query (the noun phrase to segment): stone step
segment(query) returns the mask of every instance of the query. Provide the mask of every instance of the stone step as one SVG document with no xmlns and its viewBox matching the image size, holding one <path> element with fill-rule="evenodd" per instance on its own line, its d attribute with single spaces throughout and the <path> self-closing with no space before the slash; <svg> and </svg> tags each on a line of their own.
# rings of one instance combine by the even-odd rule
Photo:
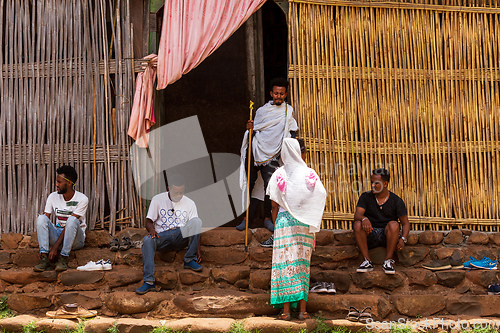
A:
<svg viewBox="0 0 500 333">
<path fill-rule="evenodd" d="M 237 320 L 230 318 L 196 318 L 190 317 L 181 319 L 163 320 L 124 318 L 97 317 L 82 323 L 85 333 L 108 333 L 109 327 L 115 327 L 121 333 L 147 333 L 158 327 L 167 327 L 179 332 L 207 333 L 211 332 L 222 333 L 229 333 L 235 324 L 248 331 L 266 333 L 294 332 L 313 331 L 318 326 L 318 322 L 313 319 L 302 321 L 295 320 L 289 321 L 277 320 L 271 317 L 253 317 L 242 320 Z M 52 319 L 27 315 L 23 315 L 0 320 L 0 329 L 9 332 L 22 332 L 27 325 L 32 324 L 37 330 L 47 333 L 57 333 L 77 329 L 79 325 L 78 320 L 58 319 Z M 352 332 L 365 331 L 367 325 L 345 320 L 325 320 L 321 323 L 331 328 L 342 327 Z"/>
<path fill-rule="evenodd" d="M 174 307 L 184 316 L 203 315 L 195 310 L 201 305 L 195 302 L 190 306 L 184 301 L 189 293 L 195 295 L 208 290 L 226 292 L 223 300 L 236 298 L 261 304 L 269 301 L 272 249 L 258 245 L 272 234 L 266 229 L 251 230 L 247 254 L 244 247 L 245 234 L 232 228 L 217 228 L 203 233 L 201 247 L 203 272 L 194 272 L 183 268 L 184 251 L 157 254 L 155 276 L 160 293 L 155 293 L 147 308 L 138 305 L 150 296 L 138 297 L 133 291 L 142 284 L 142 257 L 140 248 L 133 248 L 126 251 L 110 252 L 108 245 L 111 237 L 104 231 L 88 231 L 85 248 L 71 253 L 68 271 L 57 273 L 53 271 L 34 273 L 31 268 L 38 262 L 36 236 L 31 237 L 15 234 L 2 234 L 0 256 L 0 292 L 8 295 L 8 303 L 17 313 L 42 313 L 74 300 L 92 309 L 98 309 L 100 314 L 111 316 L 127 314 L 141 315 L 152 314 Z M 436 258 L 444 258 L 457 251 L 466 260 L 469 256 L 497 258 L 500 253 L 498 233 L 490 234 L 454 230 L 448 233 L 436 232 L 411 232 L 406 247 L 397 255 L 396 274 L 387 276 L 380 267 L 386 252 L 384 248 L 372 249 L 371 255 L 376 267 L 372 273 L 355 273 L 360 261 L 359 252 L 353 243 L 352 231 L 322 230 L 317 236 L 311 263 L 311 281 L 334 282 L 338 292 L 337 296 L 310 294 L 310 311 L 326 311 L 336 318 L 343 318 L 351 303 L 358 307 L 371 306 L 381 319 L 395 314 L 409 316 L 422 315 L 421 311 L 432 313 L 454 314 L 460 311 L 470 312 L 477 311 L 477 315 L 496 315 L 484 305 L 489 298 L 484 298 L 488 284 L 500 281 L 500 270 L 453 270 L 434 272 L 420 268 L 421 264 Z M 114 268 L 109 271 L 80 272 L 75 267 L 101 259 L 111 259 Z M 250 315 L 273 315 L 274 309 L 262 305 L 261 309 L 230 307 L 227 311 L 238 318 Z M 117 306 L 114 295 L 121 295 L 127 300 L 134 298 L 136 310 L 125 310 Z M 146 230 L 129 228 L 116 237 L 128 236 L 134 241 L 140 241 Z M 407 300 L 408 294 L 428 305 L 422 309 L 418 302 Z M 203 300 L 211 304 L 217 304 L 218 293 L 213 293 L 211 301 Z M 207 310 L 210 315 L 223 316 L 222 312 Z M 170 295 L 171 299 L 163 299 L 164 295 Z M 244 296 L 257 298 L 245 300 Z"/>
<path fill-rule="evenodd" d="M 271 307 L 269 294 L 265 293 L 256 294 L 245 292 L 222 289 L 208 289 L 198 292 L 184 292 L 180 291 L 173 293 L 169 291 L 151 292 L 144 295 L 138 295 L 132 291 L 119 291 L 107 292 L 103 290 L 92 291 L 70 292 L 18 293 L 10 294 L 6 302 L 10 308 L 18 313 L 29 313 L 43 316 L 47 311 L 56 309 L 67 303 L 77 303 L 88 309 L 96 309 L 100 315 L 115 317 L 125 315 L 129 315 L 137 318 L 150 317 L 164 318 L 205 317 L 246 318 L 250 316 L 273 316 L 278 314 L 279 310 Z M 320 313 L 325 317 L 338 319 L 345 318 L 351 305 L 360 310 L 371 307 L 374 320 L 382 320 L 393 317 L 398 318 L 402 317 L 464 315 L 480 317 L 500 317 L 500 297 L 485 295 L 459 295 L 453 294 L 445 296 L 394 294 L 390 295 L 360 294 L 316 294 L 310 293 L 307 308 L 310 313 Z"/>
<path fill-rule="evenodd" d="M 343 319 L 330 319 L 297 321 L 294 317 L 291 321 L 276 320 L 276 318 L 264 316 L 258 317 L 251 317 L 241 320 L 229 318 L 206 318 L 188 317 L 181 319 L 157 319 L 115 318 L 99 316 L 83 322 L 77 320 L 59 319 L 53 319 L 28 315 L 22 315 L 0 320 L 0 330 L 8 332 L 23 332 L 28 325 L 32 325 L 37 331 L 42 331 L 46 333 L 57 333 L 77 330 L 83 327 L 83 331 L 90 333 L 109 333 L 108 329 L 114 327 L 121 333 L 145 333 L 159 327 L 169 328 L 178 332 L 202 332 L 207 333 L 212 332 L 223 333 L 239 327 L 247 331 L 266 333 L 293 332 L 311 332 L 317 329 L 324 329 L 325 325 L 333 329 L 338 328 L 352 332 L 364 332 L 368 331 L 388 333 L 393 332 L 398 328 L 402 330 L 415 332 L 419 331 L 460 333 L 469 330 L 484 331 L 488 330 L 495 331 L 500 331 L 500 320 L 493 318 L 481 318 L 465 316 L 422 318 L 411 320 L 403 318 L 392 321 L 379 321 L 375 320 L 365 324 L 350 321 Z"/>
</svg>

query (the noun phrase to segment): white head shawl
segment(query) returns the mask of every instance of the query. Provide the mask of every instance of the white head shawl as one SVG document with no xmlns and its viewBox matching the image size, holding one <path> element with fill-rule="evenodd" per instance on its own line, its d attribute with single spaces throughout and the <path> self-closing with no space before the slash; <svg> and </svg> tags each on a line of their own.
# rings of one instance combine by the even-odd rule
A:
<svg viewBox="0 0 500 333">
<path fill-rule="evenodd" d="M 285 138 L 282 145 L 281 156 L 284 165 L 274 172 L 269 182 L 267 189 L 267 193 L 271 199 L 285 209 L 295 218 L 299 221 L 310 226 L 310 232 L 319 232 L 326 200 L 326 191 L 318 176 L 314 170 L 307 167 L 306 163 L 302 160 L 301 155 L 299 142 L 295 139 L 289 138 Z"/>
</svg>

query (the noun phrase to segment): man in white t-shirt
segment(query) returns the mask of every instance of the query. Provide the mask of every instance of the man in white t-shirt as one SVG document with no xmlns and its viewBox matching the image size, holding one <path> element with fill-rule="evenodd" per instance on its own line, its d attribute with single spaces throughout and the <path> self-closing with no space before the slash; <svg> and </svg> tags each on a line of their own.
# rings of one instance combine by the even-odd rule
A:
<svg viewBox="0 0 500 333">
<path fill-rule="evenodd" d="M 136 293 L 141 295 L 153 290 L 156 290 L 154 272 L 155 274 L 155 266 L 154 259 L 156 251 L 164 252 L 171 251 L 179 251 L 187 247 L 187 251 L 184 257 L 184 268 L 190 269 L 196 271 L 202 271 L 203 267 L 198 263 L 201 261 L 200 248 L 200 236 L 202 223 L 198 216 L 195 202 L 185 196 L 184 197 L 185 183 L 182 176 L 174 175 L 168 178 L 169 183 L 168 192 L 161 193 L 153 197 L 149 208 L 146 220 L 146 228 L 148 233 L 143 239 L 142 251 L 143 261 L 143 274 L 144 284 L 136 290 Z"/>
<path fill-rule="evenodd" d="M 58 251 L 62 244 L 59 259 L 56 265 L 55 271 L 64 271 L 68 269 L 68 259 L 70 251 L 79 249 L 84 246 L 86 223 L 85 215 L 88 205 L 88 198 L 80 192 L 73 190 L 78 177 L 76 170 L 72 167 L 68 165 L 63 165 L 56 170 L 57 175 L 56 180 L 56 192 L 52 192 L 47 199 L 44 213 L 37 218 L 37 233 L 40 251 L 39 256 L 40 261 L 33 269 L 37 272 L 42 272 L 50 269 L 50 260 L 55 259 L 58 255 Z M 51 213 L 55 213 L 55 225 L 50 221 Z"/>
</svg>

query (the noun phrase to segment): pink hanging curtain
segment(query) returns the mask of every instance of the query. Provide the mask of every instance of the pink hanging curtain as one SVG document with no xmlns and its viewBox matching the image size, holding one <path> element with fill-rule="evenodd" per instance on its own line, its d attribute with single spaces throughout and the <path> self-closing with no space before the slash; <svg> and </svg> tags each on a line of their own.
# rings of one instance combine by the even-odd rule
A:
<svg viewBox="0 0 500 333">
<path fill-rule="evenodd" d="M 172 84 L 198 65 L 211 54 L 225 41 L 256 11 L 261 7 L 266 0 L 170 0 L 165 3 L 163 23 L 158 58 L 158 79 L 157 90 L 164 89 L 168 84 Z"/>
<path fill-rule="evenodd" d="M 134 99 L 128 133 L 140 147 L 148 147 L 149 130 L 154 123 L 153 102 L 152 97 L 155 72 L 158 78 L 157 89 L 159 90 L 176 81 L 198 65 L 218 48 L 225 41 L 256 11 L 263 5 L 266 0 L 167 0 L 165 4 L 162 30 L 158 56 L 153 55 L 147 56 L 144 60 L 148 61 L 145 73 L 139 73 L 137 78 Z M 155 69 L 157 60 L 157 74 Z"/>
<path fill-rule="evenodd" d="M 135 140 L 137 145 L 143 148 L 148 147 L 149 136 L 150 128 L 154 125 L 155 121 L 153 106 L 153 87 L 156 75 L 156 70 L 155 63 L 157 56 L 153 54 L 144 58 L 145 61 L 150 60 L 144 65 L 146 66 L 145 71 L 138 74 L 136 80 L 136 86 L 129 126 L 127 134 Z"/>
</svg>

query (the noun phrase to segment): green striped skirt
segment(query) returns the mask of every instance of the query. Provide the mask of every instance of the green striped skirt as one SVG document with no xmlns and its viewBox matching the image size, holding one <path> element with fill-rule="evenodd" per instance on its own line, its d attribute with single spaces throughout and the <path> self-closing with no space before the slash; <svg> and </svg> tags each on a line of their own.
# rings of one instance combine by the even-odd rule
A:
<svg viewBox="0 0 500 333">
<path fill-rule="evenodd" d="M 314 235 L 309 232 L 309 226 L 296 220 L 289 212 L 279 212 L 275 225 L 271 279 L 271 304 L 276 308 L 282 308 L 284 303 L 290 302 L 292 307 L 296 307 L 296 302 L 302 300 L 308 301 L 310 273 L 310 263 L 314 239 Z"/>
</svg>

